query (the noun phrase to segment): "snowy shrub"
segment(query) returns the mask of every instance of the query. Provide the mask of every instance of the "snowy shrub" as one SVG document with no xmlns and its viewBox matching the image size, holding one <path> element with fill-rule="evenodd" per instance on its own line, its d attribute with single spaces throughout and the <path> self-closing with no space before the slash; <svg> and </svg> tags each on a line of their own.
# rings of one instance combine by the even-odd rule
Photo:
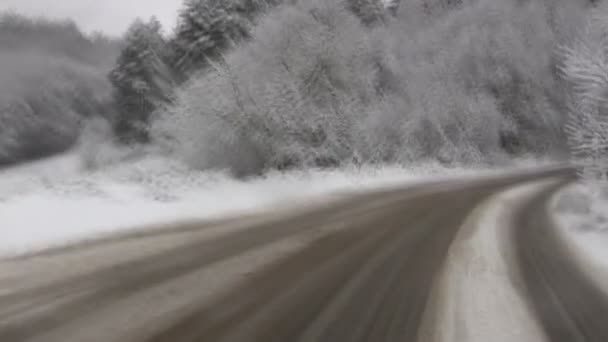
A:
<svg viewBox="0 0 608 342">
<path fill-rule="evenodd" d="M 494 162 L 507 156 L 525 154 L 550 155 L 565 149 L 563 126 L 566 114 L 556 68 L 555 43 L 562 40 L 570 20 L 560 8 L 562 2 L 491 0 L 442 2 L 431 11 L 424 1 L 402 1 L 394 16 L 387 16 L 383 25 L 367 26 L 348 9 L 348 2 L 312 0 L 285 4 L 265 16 L 251 32 L 252 39 L 240 45 L 178 91 L 177 101 L 154 125 L 154 133 L 190 164 L 200 168 L 229 168 L 238 173 L 260 172 L 266 169 L 350 164 L 401 163 L 424 160 L 436 160 L 444 164 Z"/>
<path fill-rule="evenodd" d="M 353 137 L 356 132 L 357 117 L 366 117 L 367 107 L 382 97 L 374 89 L 378 68 L 375 59 L 381 56 L 374 51 L 372 37 L 358 19 L 340 5 L 315 1 L 294 6 L 285 6 L 269 15 L 252 32 L 254 40 L 227 55 L 224 63 L 214 65 L 213 70 L 196 79 L 179 96 L 178 103 L 159 125 L 170 125 L 180 130 L 172 133 L 189 162 L 201 166 L 229 167 L 240 173 L 249 168 L 255 168 L 338 165 L 341 161 L 359 158 Z M 216 161 L 216 159 L 236 158 L 238 165 Z"/>
<path fill-rule="evenodd" d="M 75 147 L 75 151 L 79 157 L 82 167 L 88 171 L 92 171 L 114 165 L 127 160 L 142 156 L 146 149 L 141 145 L 125 145 L 117 143 L 110 124 L 107 120 L 97 117 L 87 119 L 81 124 L 82 128 Z"/>
</svg>

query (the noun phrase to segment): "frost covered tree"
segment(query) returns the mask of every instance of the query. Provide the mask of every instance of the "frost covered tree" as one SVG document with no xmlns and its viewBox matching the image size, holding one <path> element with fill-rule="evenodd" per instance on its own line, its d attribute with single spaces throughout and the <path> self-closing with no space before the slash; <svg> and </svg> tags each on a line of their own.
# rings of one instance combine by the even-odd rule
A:
<svg viewBox="0 0 608 342">
<path fill-rule="evenodd" d="M 582 35 L 570 45 L 562 48 L 564 60 L 561 70 L 564 77 L 568 82 L 570 91 L 569 102 L 570 115 L 566 129 L 574 162 L 579 163 L 583 166 L 581 171 L 583 178 L 590 180 L 600 180 L 607 181 L 608 165 L 608 5 L 604 5 L 594 9 Z"/>
<path fill-rule="evenodd" d="M 115 128 L 119 136 L 127 139 L 146 140 L 147 136 L 145 127 L 151 115 L 161 103 L 167 102 L 170 98 L 173 86 L 172 74 L 166 62 L 165 50 L 166 44 L 162 34 L 161 24 L 157 19 L 153 18 L 146 22 L 138 19 L 131 25 L 126 34 L 124 47 L 113 70 L 109 73 L 109 78 L 114 87 L 114 100 L 119 112 L 118 116 L 115 120 Z"/>
<path fill-rule="evenodd" d="M 281 169 L 435 161 L 446 164 L 490 163 L 525 154 L 549 156 L 565 151 L 564 121 L 566 112 L 559 100 L 562 95 L 555 69 L 554 47 L 563 30 L 560 19 L 550 25 L 551 9 L 540 1 L 520 2 L 516 1 L 464 0 L 457 10 L 442 10 L 432 15 L 425 12 L 424 0 L 402 1 L 395 16 L 382 25 L 366 26 L 348 7 L 348 0 L 307 0 L 288 2 L 267 14 L 251 29 L 249 41 L 222 55 L 221 61 L 208 60 L 213 67 L 192 77 L 177 93 L 176 99 L 165 115 L 154 122 L 154 133 L 166 140 L 173 153 L 198 169 L 226 168 L 242 175 L 259 173 L 269 169 Z M 450 1 L 432 0 L 439 4 Z"/>
<path fill-rule="evenodd" d="M 229 166 L 236 174 L 245 174 L 271 168 L 282 169 L 312 166 L 317 167 L 335 166 L 345 163 L 379 162 L 390 160 L 401 142 L 395 130 L 399 128 L 399 121 L 383 121 L 381 113 L 365 122 L 382 136 L 392 140 L 391 147 L 378 151 L 377 146 L 384 143 L 385 138 L 353 141 L 358 132 L 363 130 L 361 117 L 372 116 L 373 107 L 382 97 L 378 51 L 372 47 L 374 43 L 370 32 L 353 13 L 345 10 L 344 3 L 319 0 L 288 5 L 268 15 L 252 32 L 252 44 L 244 44 L 224 57 L 223 63 L 216 63 L 210 71 L 200 75 L 178 92 L 178 98 L 170 113 L 155 126 L 177 140 L 173 147 L 190 163 L 200 168 Z"/>
</svg>

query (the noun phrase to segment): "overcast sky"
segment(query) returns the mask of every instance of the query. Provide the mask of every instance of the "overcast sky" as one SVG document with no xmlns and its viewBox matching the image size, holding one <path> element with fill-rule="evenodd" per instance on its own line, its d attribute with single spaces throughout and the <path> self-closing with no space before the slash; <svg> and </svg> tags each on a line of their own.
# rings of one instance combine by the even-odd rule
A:
<svg viewBox="0 0 608 342">
<path fill-rule="evenodd" d="M 173 27 L 178 10 L 181 6 L 182 0 L 0 0 L 0 11 L 13 10 L 19 13 L 35 16 L 44 16 L 54 18 L 72 18 L 85 32 L 100 31 L 113 35 L 118 35 L 123 33 L 135 17 L 147 18 L 155 14 L 163 24 L 166 31 L 170 31 Z"/>
</svg>

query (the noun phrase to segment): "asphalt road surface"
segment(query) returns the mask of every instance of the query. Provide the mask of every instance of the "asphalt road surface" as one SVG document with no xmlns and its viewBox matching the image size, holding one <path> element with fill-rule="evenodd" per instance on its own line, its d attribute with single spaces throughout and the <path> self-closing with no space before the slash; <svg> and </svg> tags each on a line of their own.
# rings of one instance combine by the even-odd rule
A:
<svg viewBox="0 0 608 342">
<path fill-rule="evenodd" d="M 574 172 L 565 166 L 476 179 L 444 181 L 340 196 L 322 203 L 311 203 L 298 208 L 213 222 L 177 224 L 0 261 L 0 342 L 146 341 L 151 342 L 208 341 L 252 342 L 473 341 L 509 341 L 512 335 L 523 341 L 608 341 L 608 299 L 591 275 L 582 270 L 548 214 L 547 204 L 554 192 L 574 179 Z M 501 194 L 527 186 L 526 195 L 513 195 L 510 202 L 499 202 Z M 480 219 L 492 204 L 503 212 L 492 216 L 495 223 Z M 492 232 L 497 247 L 479 237 Z"/>
</svg>

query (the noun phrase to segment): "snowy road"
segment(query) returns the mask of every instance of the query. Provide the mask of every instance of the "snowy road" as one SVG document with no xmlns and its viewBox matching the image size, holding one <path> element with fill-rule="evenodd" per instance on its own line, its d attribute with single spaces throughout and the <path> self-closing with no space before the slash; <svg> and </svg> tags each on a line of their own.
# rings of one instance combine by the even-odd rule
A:
<svg viewBox="0 0 608 342">
<path fill-rule="evenodd" d="M 555 190 L 572 180 L 574 174 L 567 167 L 461 181 L 434 182 L 391 190 L 370 191 L 299 209 L 130 234 L 20 258 L 0 261 L 0 341 L 75 341 L 329 341 L 608 341 L 602 320 L 608 311 L 605 294 L 578 265 L 550 220 L 545 204 Z"/>
</svg>

